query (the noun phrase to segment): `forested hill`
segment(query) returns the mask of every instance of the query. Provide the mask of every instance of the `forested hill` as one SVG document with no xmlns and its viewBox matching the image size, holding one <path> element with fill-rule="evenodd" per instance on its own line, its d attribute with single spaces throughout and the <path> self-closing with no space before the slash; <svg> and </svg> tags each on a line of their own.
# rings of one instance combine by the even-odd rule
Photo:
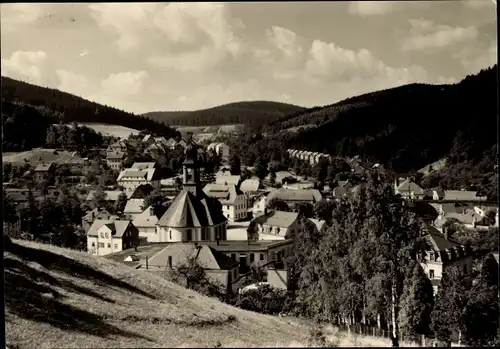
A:
<svg viewBox="0 0 500 349">
<path fill-rule="evenodd" d="M 118 125 L 140 130 L 148 130 L 167 137 L 173 137 L 179 134 L 174 129 L 150 119 L 114 108 L 96 103 L 74 95 L 54 89 L 43 87 L 1 76 L 1 85 L 2 107 L 5 103 L 9 103 L 7 110 L 2 109 L 4 120 L 10 116 L 6 110 L 19 113 L 20 109 L 14 106 L 21 106 L 41 107 L 45 110 L 44 115 L 50 118 L 56 117 L 58 120 L 50 120 L 50 122 L 57 122 L 61 121 L 67 123 L 74 121 L 81 122 L 87 122 L 102 123 Z"/>
<path fill-rule="evenodd" d="M 170 125 L 189 126 L 205 126 L 227 124 L 242 124 L 255 126 L 265 124 L 271 121 L 288 116 L 293 115 L 308 109 L 299 106 L 277 102 L 263 101 L 251 101 L 249 102 L 239 102 L 227 104 L 207 109 L 192 111 L 156 111 L 143 114 L 143 116 L 153 119 L 153 120 L 166 123 Z"/>
<path fill-rule="evenodd" d="M 351 156 L 358 154 L 389 165 L 395 170 L 404 172 L 420 168 L 447 155 L 453 149 L 455 157 L 460 156 L 465 160 L 480 159 L 484 151 L 497 143 L 497 65 L 472 76 L 468 76 L 459 83 L 451 85 L 435 85 L 413 84 L 360 96 L 332 105 L 314 109 L 286 119 L 267 125 L 264 130 L 274 135 L 287 128 L 314 123 L 317 126 L 289 136 L 283 135 L 287 147 Z"/>
</svg>

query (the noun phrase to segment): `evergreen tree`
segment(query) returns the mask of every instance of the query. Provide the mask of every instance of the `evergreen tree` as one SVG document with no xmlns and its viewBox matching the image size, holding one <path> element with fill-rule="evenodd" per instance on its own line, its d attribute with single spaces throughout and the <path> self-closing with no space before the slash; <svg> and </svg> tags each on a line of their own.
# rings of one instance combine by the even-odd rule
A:
<svg viewBox="0 0 500 349">
<path fill-rule="evenodd" d="M 499 322 L 498 283 L 498 265 L 493 256 L 489 253 L 483 260 L 480 274 L 469 293 L 465 314 L 465 328 L 464 335 L 466 344 L 479 347 L 490 346 L 495 346 L 495 342 L 499 326 Z"/>
<path fill-rule="evenodd" d="M 450 343 L 452 334 L 461 332 L 464 328 L 464 312 L 466 304 L 466 290 L 463 278 L 460 269 L 456 266 L 450 266 L 443 274 L 439 287 L 433 311 L 431 313 L 431 328 L 437 340 Z"/>
<path fill-rule="evenodd" d="M 405 282 L 401 299 L 399 317 L 398 321 L 400 328 L 406 339 L 407 337 L 415 339 L 419 335 L 428 335 L 430 331 L 430 314 L 432 310 L 434 301 L 432 284 L 425 274 L 421 266 L 416 262 L 411 279 Z"/>
<path fill-rule="evenodd" d="M 115 212 L 118 213 L 123 213 L 128 200 L 127 196 L 125 192 L 122 192 L 118 197 L 116 202 L 115 203 Z"/>
<path fill-rule="evenodd" d="M 241 161 L 239 157 L 235 155 L 233 155 L 230 160 L 230 169 L 231 175 L 240 175 L 241 173 Z"/>
</svg>

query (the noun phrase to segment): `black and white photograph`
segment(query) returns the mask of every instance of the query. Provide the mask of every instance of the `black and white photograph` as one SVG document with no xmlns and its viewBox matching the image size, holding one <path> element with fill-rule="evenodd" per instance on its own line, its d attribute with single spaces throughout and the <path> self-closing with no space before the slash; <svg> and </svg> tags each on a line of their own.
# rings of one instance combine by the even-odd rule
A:
<svg viewBox="0 0 500 349">
<path fill-rule="evenodd" d="M 0 3 L 4 310 L 5 349 L 71 348 L 374 347 L 500 347 L 498 140 L 498 83 L 497 0 L 372 1 L 109 2 Z"/>
</svg>

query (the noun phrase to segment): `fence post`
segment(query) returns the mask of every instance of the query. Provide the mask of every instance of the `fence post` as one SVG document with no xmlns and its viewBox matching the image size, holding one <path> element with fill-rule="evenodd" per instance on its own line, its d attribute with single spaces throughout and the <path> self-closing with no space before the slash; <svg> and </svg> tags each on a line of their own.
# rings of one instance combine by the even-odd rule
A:
<svg viewBox="0 0 500 349">
<path fill-rule="evenodd" d="M 375 337 L 375 328 L 373 328 L 373 337 Z"/>
<path fill-rule="evenodd" d="M 146 270 L 148 270 L 148 257 L 146 254 Z"/>
</svg>

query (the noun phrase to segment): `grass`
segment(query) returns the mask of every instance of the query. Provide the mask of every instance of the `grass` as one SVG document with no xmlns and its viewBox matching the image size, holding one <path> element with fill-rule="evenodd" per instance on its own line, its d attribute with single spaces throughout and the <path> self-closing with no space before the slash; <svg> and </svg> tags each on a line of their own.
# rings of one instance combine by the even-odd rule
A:
<svg viewBox="0 0 500 349">
<path fill-rule="evenodd" d="M 60 348 L 151 347 L 287 347 L 318 346 L 310 338 L 311 323 L 291 317 L 282 318 L 259 314 L 236 308 L 186 289 L 170 282 L 160 276 L 131 268 L 108 258 L 92 256 L 86 253 L 33 242 L 13 240 L 13 246 L 4 254 L 5 292 L 5 324 L 6 346 L 10 348 Z M 341 333 L 333 326 L 326 326 L 324 332 L 328 346 L 390 346 L 389 340 L 385 339 Z"/>
<path fill-rule="evenodd" d="M 102 133 L 103 135 L 107 135 L 119 138 L 127 138 L 131 133 L 135 135 L 139 133 L 138 130 L 122 126 L 116 125 L 96 123 L 79 123 L 79 125 L 85 126 L 94 130 L 94 131 Z"/>
</svg>

